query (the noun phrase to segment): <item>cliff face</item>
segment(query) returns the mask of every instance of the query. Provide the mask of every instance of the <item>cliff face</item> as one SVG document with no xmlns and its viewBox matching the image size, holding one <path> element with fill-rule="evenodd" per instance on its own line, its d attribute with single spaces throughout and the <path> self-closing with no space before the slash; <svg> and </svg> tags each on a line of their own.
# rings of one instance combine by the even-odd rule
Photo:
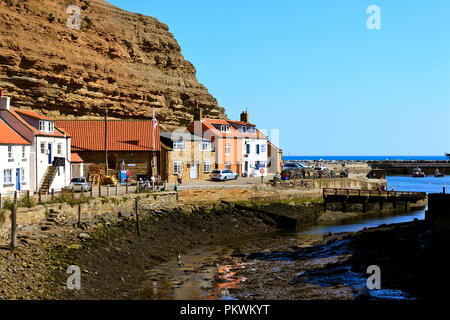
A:
<svg viewBox="0 0 450 320">
<path fill-rule="evenodd" d="M 195 67 L 183 58 L 180 47 L 166 25 L 153 18 L 124 11 L 101 0 L 0 0 L 0 88 L 5 88 L 5 94 L 12 96 L 12 106 L 35 110 L 48 116 L 61 119 L 102 117 L 107 106 L 110 117 L 121 118 L 147 119 L 152 117 L 152 108 L 156 111 L 163 130 L 168 130 L 181 126 L 187 126 L 193 118 L 193 109 L 197 103 L 207 117 L 226 118 L 224 109 L 218 106 L 215 98 L 209 94 L 207 89 L 197 81 Z M 67 11 L 68 6 L 75 4 L 81 8 L 81 30 L 67 28 L 67 21 L 70 15 Z"/>
</svg>

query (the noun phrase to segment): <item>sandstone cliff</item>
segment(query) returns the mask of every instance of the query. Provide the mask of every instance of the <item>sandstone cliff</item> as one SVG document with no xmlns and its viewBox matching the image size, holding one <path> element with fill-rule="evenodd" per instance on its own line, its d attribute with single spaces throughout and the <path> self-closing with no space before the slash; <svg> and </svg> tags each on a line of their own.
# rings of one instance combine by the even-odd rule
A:
<svg viewBox="0 0 450 320">
<path fill-rule="evenodd" d="M 198 102 L 206 117 L 226 118 L 224 109 L 218 106 L 215 98 L 209 94 L 207 89 L 197 81 L 195 67 L 183 58 L 180 47 L 166 25 L 153 18 L 125 11 L 101 0 L 0 0 L 0 88 L 4 88 L 6 94 L 12 97 L 12 104 L 16 107 L 35 110 L 55 118 L 90 118 L 102 116 L 106 106 L 111 117 L 144 119 L 152 117 L 152 107 L 156 111 L 163 129 L 172 129 L 179 126 L 187 126 L 193 118 L 193 109 Z M 81 8 L 81 30 L 67 28 L 68 6 L 75 4 Z"/>
</svg>

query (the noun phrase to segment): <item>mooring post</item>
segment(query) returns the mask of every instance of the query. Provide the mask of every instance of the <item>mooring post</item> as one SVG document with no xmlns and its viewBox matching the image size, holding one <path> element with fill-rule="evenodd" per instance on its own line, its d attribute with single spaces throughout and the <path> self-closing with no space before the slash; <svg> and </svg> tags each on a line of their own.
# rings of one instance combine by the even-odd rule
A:
<svg viewBox="0 0 450 320">
<path fill-rule="evenodd" d="M 140 232 L 139 219 L 139 205 L 138 203 L 139 199 L 137 198 L 135 198 L 135 204 L 136 220 L 136 225 L 137 235 L 140 236 Z"/>
<path fill-rule="evenodd" d="M 14 249 L 16 248 L 17 244 L 17 233 L 16 214 L 17 203 L 16 201 L 17 199 L 15 198 L 11 208 L 11 248 Z"/>
<path fill-rule="evenodd" d="M 82 212 L 81 208 L 81 204 L 78 204 L 78 227 L 81 227 L 81 210 Z"/>
</svg>

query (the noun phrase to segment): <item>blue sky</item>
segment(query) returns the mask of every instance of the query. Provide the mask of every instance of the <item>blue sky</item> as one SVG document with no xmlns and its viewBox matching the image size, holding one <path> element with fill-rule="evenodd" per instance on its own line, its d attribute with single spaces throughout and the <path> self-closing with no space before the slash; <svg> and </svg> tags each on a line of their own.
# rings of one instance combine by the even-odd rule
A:
<svg viewBox="0 0 450 320">
<path fill-rule="evenodd" d="M 440 155 L 450 151 L 450 0 L 417 1 L 413 0 L 380 1 L 350 0 L 284 0 L 280 1 L 250 0 L 163 0 L 110 0 L 113 4 L 123 9 L 152 16 L 167 24 L 182 48 L 182 55 L 196 66 L 198 79 L 226 110 L 229 119 L 238 119 L 243 108 L 248 108 L 251 122 L 264 129 L 279 129 L 279 143 L 285 155 Z M 371 5 L 378 5 L 381 11 L 381 30 L 369 30 L 365 24 L 370 15 L 365 10 Z"/>
</svg>

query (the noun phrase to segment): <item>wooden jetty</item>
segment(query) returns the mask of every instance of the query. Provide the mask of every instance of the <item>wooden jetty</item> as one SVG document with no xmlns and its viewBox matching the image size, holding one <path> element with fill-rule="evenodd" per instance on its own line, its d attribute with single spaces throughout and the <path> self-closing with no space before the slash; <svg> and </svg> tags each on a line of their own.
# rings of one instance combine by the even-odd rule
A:
<svg viewBox="0 0 450 320">
<path fill-rule="evenodd" d="M 405 211 L 408 211 L 408 203 L 417 203 L 418 201 L 426 199 L 427 194 L 423 192 L 390 191 L 377 191 L 371 190 L 349 189 L 323 188 L 324 210 L 327 211 L 327 203 L 332 203 L 339 202 L 342 206 L 342 212 L 346 212 L 347 204 L 362 204 L 363 212 L 367 212 L 368 203 L 377 203 L 380 210 L 383 210 L 384 204 L 390 202 L 396 211 L 400 203 L 404 204 Z"/>
</svg>

